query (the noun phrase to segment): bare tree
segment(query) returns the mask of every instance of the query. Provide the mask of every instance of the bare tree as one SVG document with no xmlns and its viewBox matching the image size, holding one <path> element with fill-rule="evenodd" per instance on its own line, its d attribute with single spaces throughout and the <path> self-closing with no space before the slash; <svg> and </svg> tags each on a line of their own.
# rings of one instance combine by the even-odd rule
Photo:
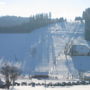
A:
<svg viewBox="0 0 90 90">
<path fill-rule="evenodd" d="M 17 67 L 14 65 L 7 63 L 5 63 L 1 68 L 1 72 L 0 70 L 1 73 L 4 77 L 6 85 L 6 88 L 9 89 L 10 85 L 11 83 L 13 87 L 14 85 L 14 83 L 15 81 L 21 73 L 21 70 Z"/>
<path fill-rule="evenodd" d="M 81 81 L 84 80 L 84 72 L 85 71 L 81 70 L 79 72 L 79 78 Z"/>
<path fill-rule="evenodd" d="M 4 75 L 6 86 L 9 90 L 10 85 L 9 74 L 9 66 L 5 64 L 2 68 L 1 66 L 1 74 Z"/>
<path fill-rule="evenodd" d="M 21 70 L 15 66 L 11 66 L 10 69 L 11 67 L 10 72 L 10 79 L 13 86 L 18 77 L 21 73 Z"/>
</svg>

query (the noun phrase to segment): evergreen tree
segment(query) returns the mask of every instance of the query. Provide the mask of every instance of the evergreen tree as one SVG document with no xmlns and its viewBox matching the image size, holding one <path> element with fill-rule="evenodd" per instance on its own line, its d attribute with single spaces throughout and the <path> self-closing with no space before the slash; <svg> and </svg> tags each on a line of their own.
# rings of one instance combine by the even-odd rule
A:
<svg viewBox="0 0 90 90">
<path fill-rule="evenodd" d="M 83 13 L 83 17 L 85 20 L 85 39 L 89 41 L 90 41 L 90 8 L 86 9 Z"/>
</svg>

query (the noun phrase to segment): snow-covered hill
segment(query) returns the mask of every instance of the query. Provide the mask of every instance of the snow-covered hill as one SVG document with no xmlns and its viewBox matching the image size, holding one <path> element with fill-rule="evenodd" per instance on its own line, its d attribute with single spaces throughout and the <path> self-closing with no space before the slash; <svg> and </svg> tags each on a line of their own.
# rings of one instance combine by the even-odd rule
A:
<svg viewBox="0 0 90 90">
<path fill-rule="evenodd" d="M 69 48 L 67 44 L 83 44 L 88 45 L 88 44 L 84 39 L 84 24 L 73 22 L 67 22 L 63 23 L 58 23 L 50 25 L 46 26 L 48 27 L 41 28 L 32 32 L 33 33 L 25 34 L 0 34 L 0 56 L 1 60 L 3 58 L 12 62 L 16 62 L 16 61 L 20 62 L 25 73 L 31 73 L 29 74 L 39 73 L 37 74 L 42 73 L 42 74 L 47 73 L 52 76 L 55 77 L 58 75 L 59 75 L 61 79 L 61 77 L 66 79 L 67 78 L 66 76 L 70 75 L 71 77 L 74 75 L 75 75 L 74 78 L 78 78 L 76 77 L 78 73 L 77 74 L 78 69 L 77 66 L 79 67 L 78 61 L 74 63 L 73 62 L 73 58 L 69 56 L 65 57 L 65 53 L 64 53 L 66 45 L 67 45 L 69 51 Z M 86 62 L 87 64 L 87 61 Z"/>
</svg>

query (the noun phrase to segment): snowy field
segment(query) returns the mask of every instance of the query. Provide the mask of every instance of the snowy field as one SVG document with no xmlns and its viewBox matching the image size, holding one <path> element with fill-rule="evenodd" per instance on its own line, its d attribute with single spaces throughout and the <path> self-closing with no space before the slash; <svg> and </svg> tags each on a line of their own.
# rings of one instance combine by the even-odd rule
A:
<svg viewBox="0 0 90 90">
<path fill-rule="evenodd" d="M 31 87 L 15 87 L 16 89 L 14 90 L 90 90 L 90 86 L 73 86 L 71 87 L 63 87 L 51 88 L 38 87 L 33 88 Z"/>
<path fill-rule="evenodd" d="M 40 87 L 36 87 L 24 86 L 17 86 L 13 88 L 15 89 L 9 89 L 12 90 L 90 90 L 90 85 L 86 85 L 88 86 L 78 86 L 66 87 L 54 87 L 48 88 L 42 87 L 38 86 Z M 0 89 L 1 90 L 6 90 L 4 89 Z"/>
</svg>

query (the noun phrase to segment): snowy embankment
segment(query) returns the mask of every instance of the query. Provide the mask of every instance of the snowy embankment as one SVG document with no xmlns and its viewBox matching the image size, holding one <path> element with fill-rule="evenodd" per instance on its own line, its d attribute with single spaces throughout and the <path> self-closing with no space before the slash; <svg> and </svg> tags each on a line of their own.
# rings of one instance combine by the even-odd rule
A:
<svg viewBox="0 0 90 90">
<path fill-rule="evenodd" d="M 66 87 L 53 87 L 49 88 L 41 87 L 37 87 L 25 86 L 15 86 L 14 89 L 10 89 L 13 90 L 90 90 L 90 85 L 85 85 L 87 86 L 78 86 Z M 0 89 L 0 90 L 4 90 L 5 89 Z"/>
<path fill-rule="evenodd" d="M 59 87 L 51 88 L 39 87 L 15 87 L 15 89 L 13 90 L 90 90 L 90 85 L 88 86 L 89 85 L 85 86 L 78 86 L 66 87 Z"/>
</svg>

